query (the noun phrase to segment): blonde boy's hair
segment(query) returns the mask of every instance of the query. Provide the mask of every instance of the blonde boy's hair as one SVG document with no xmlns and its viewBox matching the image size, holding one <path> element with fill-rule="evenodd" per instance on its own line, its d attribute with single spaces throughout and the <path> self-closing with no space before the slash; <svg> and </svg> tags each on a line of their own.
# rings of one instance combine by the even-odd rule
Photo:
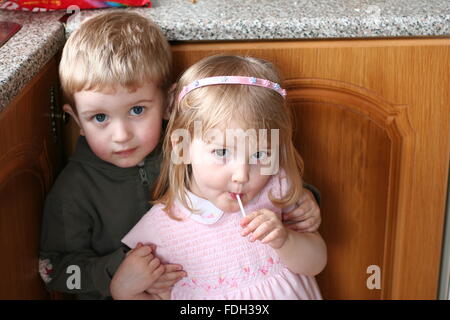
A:
<svg viewBox="0 0 450 320">
<path fill-rule="evenodd" d="M 201 87 L 190 92 L 179 102 L 178 96 L 183 87 L 199 79 L 216 76 L 246 76 L 265 79 L 278 83 L 282 82 L 274 66 L 265 60 L 249 57 L 218 55 L 203 59 L 189 68 L 182 76 L 177 85 L 175 97 L 175 104 L 173 108 L 164 142 L 164 158 L 161 169 L 161 173 L 155 185 L 153 193 L 153 199 L 159 199 L 154 203 L 161 203 L 165 205 L 165 210 L 172 218 L 176 217 L 170 212 L 175 199 L 179 199 L 184 206 L 192 210 L 187 200 L 185 190 L 190 187 L 191 175 L 190 165 L 184 163 L 178 164 L 170 160 L 173 148 L 171 138 L 173 131 L 180 129 L 186 129 L 192 138 L 194 134 L 194 121 L 201 121 L 203 131 L 205 135 L 209 129 L 216 128 L 226 129 L 230 121 L 237 121 L 243 129 L 278 129 L 280 146 L 279 151 L 280 167 L 285 171 L 289 189 L 283 198 L 277 200 L 271 196 L 272 203 L 280 207 L 287 207 L 293 205 L 303 192 L 303 185 L 301 177 L 303 172 L 303 161 L 292 142 L 293 132 L 293 126 L 291 113 L 283 97 L 278 93 L 270 89 L 247 85 L 217 85 Z"/>
<path fill-rule="evenodd" d="M 85 90 L 93 90 L 98 91 L 113 90 L 119 85 L 126 88 L 131 92 L 142 86 L 144 83 L 152 81 L 166 93 L 171 83 L 171 69 L 172 63 L 170 47 L 167 40 L 158 27 L 147 18 L 137 13 L 122 11 L 100 14 L 83 22 L 78 30 L 74 31 L 68 39 L 63 50 L 59 68 L 59 72 L 62 89 L 69 104 L 75 106 L 73 97 L 75 93 Z"/>
</svg>

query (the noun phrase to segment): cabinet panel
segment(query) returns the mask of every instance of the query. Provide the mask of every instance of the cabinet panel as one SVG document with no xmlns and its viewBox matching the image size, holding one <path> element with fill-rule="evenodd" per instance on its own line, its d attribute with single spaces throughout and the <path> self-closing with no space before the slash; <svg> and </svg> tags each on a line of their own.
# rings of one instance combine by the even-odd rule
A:
<svg viewBox="0 0 450 320">
<path fill-rule="evenodd" d="M 289 103 L 294 111 L 297 127 L 294 139 L 308 169 L 305 174 L 306 181 L 313 181 L 324 194 L 328 195 L 322 204 L 323 222 L 321 232 L 328 245 L 328 267 L 318 277 L 319 284 L 323 291 L 325 298 L 366 299 L 386 298 L 390 296 L 393 275 L 392 265 L 396 256 L 391 256 L 395 249 L 395 223 L 401 214 L 408 214 L 410 208 L 401 205 L 401 200 L 411 197 L 411 181 L 407 182 L 413 173 L 414 131 L 411 127 L 405 108 L 389 104 L 372 92 L 340 82 L 314 79 L 286 80 L 286 87 L 289 91 Z M 368 290 L 367 279 L 371 266 L 378 266 L 382 272 L 379 284 L 380 290 Z"/>
<path fill-rule="evenodd" d="M 45 197 L 45 190 L 39 168 L 31 169 L 29 162 L 26 168 L 20 169 L 10 176 L 6 183 L 1 184 L 0 202 L 2 206 L 2 214 L 0 218 L 0 231 L 2 235 L 3 251 L 4 256 L 8 258 L 3 261 L 1 269 L 3 276 L 0 298 L 5 299 L 25 299 L 48 298 L 48 294 L 43 286 L 42 281 L 38 275 L 38 267 L 37 254 L 39 246 L 39 227 L 41 223 L 41 213 Z"/>
<path fill-rule="evenodd" d="M 46 299 L 50 297 L 45 288 L 38 272 L 38 253 L 42 213 L 45 197 L 50 188 L 53 181 L 61 166 L 61 137 L 57 136 L 59 123 L 56 116 L 58 112 L 58 97 L 57 64 L 53 58 L 49 63 L 32 81 L 23 91 L 0 115 L 0 242 L 3 248 L 5 260 L 0 266 L 2 277 L 0 288 L 0 299 Z"/>
<path fill-rule="evenodd" d="M 329 248 L 329 263 L 318 279 L 325 298 L 346 299 L 435 299 L 437 295 L 450 150 L 450 71 L 448 65 L 450 58 L 450 39 L 405 39 L 375 40 L 299 41 L 281 42 L 174 44 L 173 49 L 176 75 L 203 57 L 219 53 L 236 53 L 264 58 L 275 63 L 286 80 L 284 84 L 288 90 L 288 98 L 296 116 L 295 142 L 305 161 L 305 180 L 321 189 L 323 222 L 320 230 Z M 368 278 L 367 268 L 372 265 L 380 266 L 381 273 L 381 289 L 370 289 L 365 285 Z"/>
</svg>

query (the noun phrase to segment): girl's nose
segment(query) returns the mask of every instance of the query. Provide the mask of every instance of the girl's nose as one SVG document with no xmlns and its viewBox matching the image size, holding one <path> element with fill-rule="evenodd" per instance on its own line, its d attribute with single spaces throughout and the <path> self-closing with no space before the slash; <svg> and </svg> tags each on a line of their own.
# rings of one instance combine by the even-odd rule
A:
<svg viewBox="0 0 450 320">
<path fill-rule="evenodd" d="M 249 180 L 249 164 L 245 163 L 243 164 L 239 164 L 234 167 L 234 170 L 232 176 L 232 180 L 234 183 L 238 183 L 242 184 L 248 182 Z"/>
<path fill-rule="evenodd" d="M 113 141 L 119 143 L 125 142 L 129 140 L 132 134 L 130 129 L 125 122 L 120 121 L 114 126 L 113 131 Z"/>
</svg>

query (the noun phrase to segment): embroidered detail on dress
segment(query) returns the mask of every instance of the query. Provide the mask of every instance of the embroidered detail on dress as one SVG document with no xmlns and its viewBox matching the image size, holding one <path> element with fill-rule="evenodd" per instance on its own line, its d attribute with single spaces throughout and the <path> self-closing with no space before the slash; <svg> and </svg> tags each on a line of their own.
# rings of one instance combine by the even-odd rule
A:
<svg viewBox="0 0 450 320">
<path fill-rule="evenodd" d="M 269 271 L 267 266 L 264 266 L 259 269 L 259 270 L 263 275 L 267 275 L 268 271 Z"/>
<path fill-rule="evenodd" d="M 248 281 L 254 281 L 251 279 L 260 278 L 261 275 L 266 276 L 270 276 L 272 268 L 281 263 L 282 260 L 269 256 L 264 259 L 265 263 L 259 267 L 252 268 L 249 266 L 242 266 L 240 274 L 238 277 L 227 277 L 222 274 L 218 276 L 215 281 L 212 280 L 206 281 L 196 278 L 189 278 L 187 277 L 182 280 L 180 280 L 179 285 L 182 287 L 187 287 L 196 290 L 198 289 L 203 290 L 209 293 L 212 290 L 221 290 L 225 289 L 238 288 L 240 283 L 244 280 L 248 283 Z"/>
<path fill-rule="evenodd" d="M 42 259 L 44 260 L 39 259 L 39 273 L 42 279 L 46 284 L 48 283 L 52 280 L 51 276 L 53 272 L 53 267 L 49 259 Z"/>
</svg>

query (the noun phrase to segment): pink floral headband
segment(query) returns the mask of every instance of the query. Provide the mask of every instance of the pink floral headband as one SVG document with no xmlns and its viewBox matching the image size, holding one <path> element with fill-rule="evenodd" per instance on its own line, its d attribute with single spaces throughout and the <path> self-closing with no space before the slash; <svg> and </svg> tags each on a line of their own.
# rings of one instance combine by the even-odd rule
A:
<svg viewBox="0 0 450 320">
<path fill-rule="evenodd" d="M 185 95 L 194 90 L 201 87 L 213 85 L 232 84 L 240 84 L 256 86 L 264 87 L 275 91 L 285 98 L 286 94 L 286 90 L 284 89 L 277 83 L 272 82 L 268 80 L 259 78 L 242 76 L 216 76 L 214 77 L 210 77 L 197 80 L 186 86 L 184 86 L 183 90 L 179 93 L 178 101 L 181 101 Z"/>
</svg>

